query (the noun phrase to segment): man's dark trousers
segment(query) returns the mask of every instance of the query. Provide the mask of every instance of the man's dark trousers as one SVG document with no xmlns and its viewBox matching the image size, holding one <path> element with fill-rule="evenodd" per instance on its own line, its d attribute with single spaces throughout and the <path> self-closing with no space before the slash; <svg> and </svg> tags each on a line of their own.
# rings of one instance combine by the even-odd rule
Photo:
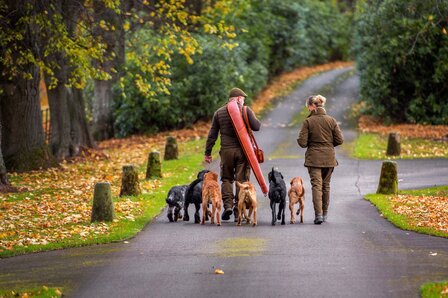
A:
<svg viewBox="0 0 448 298">
<path fill-rule="evenodd" d="M 237 199 L 234 194 L 233 189 L 233 184 L 235 180 L 240 182 L 249 181 L 250 175 L 250 167 L 245 156 L 242 148 L 226 148 L 219 151 L 221 161 L 220 164 L 220 174 L 222 183 L 221 188 L 224 210 L 229 209 L 234 209 L 237 205 L 236 203 Z"/>
</svg>

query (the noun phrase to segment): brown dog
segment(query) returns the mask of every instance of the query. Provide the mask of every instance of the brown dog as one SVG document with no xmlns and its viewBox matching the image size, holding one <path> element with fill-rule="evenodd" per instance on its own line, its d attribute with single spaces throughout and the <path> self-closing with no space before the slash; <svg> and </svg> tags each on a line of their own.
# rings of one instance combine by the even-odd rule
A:
<svg viewBox="0 0 448 298">
<path fill-rule="evenodd" d="M 206 219 L 208 210 L 208 204 L 211 203 L 212 205 L 211 220 L 211 224 L 214 224 L 214 218 L 216 213 L 217 226 L 221 226 L 221 222 L 220 215 L 222 207 L 222 197 L 218 181 L 218 174 L 214 172 L 209 172 L 204 175 L 202 190 L 202 208 L 203 214 L 201 224 L 205 224 Z"/>
<path fill-rule="evenodd" d="M 289 208 L 291 212 L 291 218 L 290 223 L 293 224 L 295 223 L 294 214 L 294 205 L 299 202 L 299 208 L 297 211 L 297 215 L 301 214 L 300 215 L 300 222 L 303 223 L 304 200 L 305 191 L 304 189 L 302 177 L 293 177 L 290 183 L 291 187 L 289 191 L 288 190 L 289 202 Z"/>
<path fill-rule="evenodd" d="M 256 226 L 257 224 L 257 207 L 256 192 L 255 188 L 253 184 L 249 182 L 239 183 L 241 182 L 236 181 L 237 186 L 239 187 L 238 200 L 238 220 L 237 225 L 240 226 L 242 219 L 242 213 L 246 219 L 246 223 L 250 225 L 250 218 L 253 211 L 253 225 Z M 246 212 L 246 208 L 249 208 L 249 212 L 247 216 Z"/>
</svg>

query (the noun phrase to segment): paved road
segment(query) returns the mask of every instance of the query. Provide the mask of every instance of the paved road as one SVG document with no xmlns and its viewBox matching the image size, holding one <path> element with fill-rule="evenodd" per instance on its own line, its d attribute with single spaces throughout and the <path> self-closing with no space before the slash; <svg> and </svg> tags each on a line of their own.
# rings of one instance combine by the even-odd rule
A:
<svg viewBox="0 0 448 298">
<path fill-rule="evenodd" d="M 282 101 L 264 120 L 265 125 L 256 137 L 269 158 L 262 167 L 266 174 L 274 165 L 280 168 L 286 180 L 298 175 L 306 178 L 305 223 L 271 227 L 270 222 L 270 211 L 267 199 L 259 195 L 259 226 L 236 227 L 233 222 L 224 223 L 222 227 L 196 225 L 191 222 L 169 223 L 164 213 L 127 244 L 120 243 L 29 255 L 0 260 L 0 287 L 7 286 L 19 279 L 29 282 L 71 286 L 74 290 L 70 294 L 74 297 L 418 297 L 418 288 L 423 282 L 448 279 L 448 240 L 400 230 L 381 217 L 374 206 L 362 198 L 364 194 L 376 191 L 381 161 L 361 161 L 348 158 L 341 148 L 336 153 L 340 164 L 336 169 L 332 183 L 332 197 L 328 222 L 318 226 L 311 224 L 314 218 L 308 176 L 303 164 L 304 150 L 298 148 L 295 141 L 299 127 L 288 127 L 290 121 L 302 107 L 306 96 L 325 90 L 328 101 L 327 111 L 341 122 L 347 140 L 357 135 L 346 122 L 344 114 L 348 106 L 357 98 L 358 77 L 345 75 L 351 70 L 347 68 L 324 73 L 306 81 L 293 93 Z M 399 187 L 403 189 L 448 184 L 448 160 L 425 160 L 399 161 Z M 215 268 L 223 269 L 224 275 L 213 274 Z M 211 169 L 218 168 L 216 162 Z"/>
</svg>

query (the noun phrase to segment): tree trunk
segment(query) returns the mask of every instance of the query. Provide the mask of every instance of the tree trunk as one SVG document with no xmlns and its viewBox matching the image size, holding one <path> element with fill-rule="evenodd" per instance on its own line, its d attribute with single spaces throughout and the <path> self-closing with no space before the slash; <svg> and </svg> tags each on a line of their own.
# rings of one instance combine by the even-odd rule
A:
<svg viewBox="0 0 448 298">
<path fill-rule="evenodd" d="M 39 83 L 40 77 L 38 68 L 34 66 L 30 66 L 29 71 L 34 78 L 27 80 L 19 77 L 15 78 L 14 83 L 8 82 L 3 84 L 4 92 L 1 96 L 2 107 L 1 112 L 1 117 L 3 126 L 2 135 L 2 148 L 5 165 L 8 170 L 21 171 L 35 170 L 57 165 L 54 160 L 45 143 L 45 138 L 43 129 L 39 95 Z"/>
<path fill-rule="evenodd" d="M 112 90 L 113 81 L 95 80 L 94 83 L 93 115 L 93 136 L 95 140 L 99 141 L 109 139 L 114 136 L 113 123 L 114 121 L 112 113 L 112 105 L 113 101 Z"/>
<path fill-rule="evenodd" d="M 103 1 L 94 1 L 95 17 L 96 24 L 100 24 L 101 21 L 107 21 L 106 26 L 116 28 L 113 30 L 106 30 L 102 27 L 98 25 L 94 28 L 94 35 L 103 37 L 101 38 L 107 45 L 104 62 L 96 61 L 96 65 L 111 75 L 111 80 L 102 80 L 96 79 L 94 82 L 93 117 L 93 136 L 95 140 L 104 140 L 114 137 L 113 102 L 114 98 L 113 87 L 118 83 L 119 79 L 123 74 L 123 70 L 125 50 L 125 33 L 123 27 L 123 18 L 113 10 L 106 7 Z M 121 3 L 123 13 L 123 7 L 127 3 Z"/>
<path fill-rule="evenodd" d="M 93 139 L 87 122 L 86 111 L 83 93 L 81 89 L 72 88 L 71 90 L 69 104 L 69 109 L 71 117 L 71 129 L 72 141 L 70 149 L 71 156 L 78 155 L 80 146 L 91 148 L 95 147 L 95 143 Z"/>
<path fill-rule="evenodd" d="M 6 166 L 5 166 L 1 148 L 2 125 L 1 122 L 1 111 L 0 113 L 0 193 L 3 192 L 18 192 L 17 188 L 11 186 L 8 179 L 7 174 Z M 0 103 L 0 110 L 1 108 L 1 101 Z"/>
<path fill-rule="evenodd" d="M 70 70 L 67 59 L 63 53 L 56 53 L 46 57 L 48 63 L 56 63 L 60 67 L 54 70 L 54 75 L 58 82 L 55 88 L 48 88 L 48 94 L 51 116 L 51 123 L 52 133 L 50 142 L 52 151 L 59 161 L 78 154 L 80 146 L 89 147 L 93 147 L 93 142 L 88 129 L 82 93 L 79 89 L 66 87 L 70 74 Z M 65 23 L 68 32 L 71 37 L 75 37 L 76 33 L 76 25 L 82 9 L 81 5 L 74 5 L 72 1 L 61 1 L 56 2 L 57 7 L 56 11 L 71 11 L 70 18 L 66 18 Z M 50 83 L 47 79 L 47 87 Z"/>
<path fill-rule="evenodd" d="M 57 86 L 53 88 L 48 88 L 47 95 L 48 93 L 48 99 L 50 110 L 50 118 L 51 132 L 50 147 L 54 156 L 60 161 L 70 156 L 70 151 L 69 151 L 71 140 L 71 126 L 68 99 L 68 89 L 66 86 L 67 78 L 65 60 L 61 57 L 52 59 L 61 67 L 55 71 L 55 76 L 58 80 Z M 49 81 L 47 81 L 47 86 L 49 86 Z M 54 56 L 60 56 L 59 54 Z"/>
</svg>

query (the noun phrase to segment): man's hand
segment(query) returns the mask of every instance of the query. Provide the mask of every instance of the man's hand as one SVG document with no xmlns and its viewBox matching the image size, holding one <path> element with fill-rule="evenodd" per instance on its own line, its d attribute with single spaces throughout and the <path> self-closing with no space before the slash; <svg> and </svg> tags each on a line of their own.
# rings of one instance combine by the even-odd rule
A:
<svg viewBox="0 0 448 298">
<path fill-rule="evenodd" d="M 212 161 L 212 156 L 209 156 L 205 155 L 204 157 L 204 161 L 207 163 L 211 163 Z"/>
</svg>

